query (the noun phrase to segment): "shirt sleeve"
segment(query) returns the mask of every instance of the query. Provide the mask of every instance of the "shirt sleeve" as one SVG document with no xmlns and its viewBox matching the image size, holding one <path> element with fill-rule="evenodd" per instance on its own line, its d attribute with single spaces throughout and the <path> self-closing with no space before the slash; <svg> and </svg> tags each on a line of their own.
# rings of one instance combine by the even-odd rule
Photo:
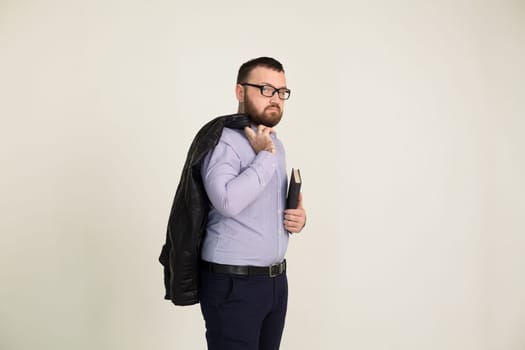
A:
<svg viewBox="0 0 525 350">
<path fill-rule="evenodd" d="M 262 151 L 257 154 L 249 165 L 244 169 L 241 168 L 241 159 L 235 150 L 227 143 L 220 141 L 213 151 L 211 151 L 205 158 L 201 170 L 204 186 L 211 202 L 215 209 L 223 216 L 230 217 L 237 215 L 257 198 L 270 181 L 276 170 L 277 166 L 277 159 L 275 155 L 267 151 Z"/>
</svg>

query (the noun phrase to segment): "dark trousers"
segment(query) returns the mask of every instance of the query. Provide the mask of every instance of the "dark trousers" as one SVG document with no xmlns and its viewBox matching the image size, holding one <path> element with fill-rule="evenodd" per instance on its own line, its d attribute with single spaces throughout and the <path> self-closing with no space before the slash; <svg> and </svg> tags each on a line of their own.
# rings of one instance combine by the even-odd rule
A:
<svg viewBox="0 0 525 350">
<path fill-rule="evenodd" d="M 199 292 L 201 309 L 206 325 L 206 337 L 209 350 L 278 350 L 284 326 L 287 306 L 288 286 L 286 272 L 276 277 L 262 276 L 241 276 L 216 273 L 201 269 Z"/>
</svg>

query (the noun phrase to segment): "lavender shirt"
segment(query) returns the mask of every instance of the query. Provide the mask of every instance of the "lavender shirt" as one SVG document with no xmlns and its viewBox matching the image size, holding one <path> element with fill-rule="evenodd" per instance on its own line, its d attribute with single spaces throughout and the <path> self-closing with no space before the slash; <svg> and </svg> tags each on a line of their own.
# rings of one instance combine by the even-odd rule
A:
<svg viewBox="0 0 525 350">
<path fill-rule="evenodd" d="M 284 148 L 274 133 L 272 137 L 276 148 L 276 155 L 264 150 L 256 154 L 242 131 L 225 128 L 218 144 L 203 160 L 201 172 L 205 188 L 212 205 L 208 217 L 207 231 L 202 248 L 202 259 L 211 262 L 234 265 L 266 266 L 283 261 L 288 243 L 288 233 L 283 224 L 287 179 Z"/>
</svg>

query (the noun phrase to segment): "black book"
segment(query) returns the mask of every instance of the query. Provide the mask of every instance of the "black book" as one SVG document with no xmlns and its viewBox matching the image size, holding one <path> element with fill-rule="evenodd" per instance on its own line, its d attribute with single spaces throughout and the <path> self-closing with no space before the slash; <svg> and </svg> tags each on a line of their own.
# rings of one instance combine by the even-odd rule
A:
<svg viewBox="0 0 525 350">
<path fill-rule="evenodd" d="M 287 202 L 286 209 L 296 209 L 298 205 L 298 200 L 302 182 L 300 173 L 299 169 L 292 168 L 287 198 Z"/>
</svg>

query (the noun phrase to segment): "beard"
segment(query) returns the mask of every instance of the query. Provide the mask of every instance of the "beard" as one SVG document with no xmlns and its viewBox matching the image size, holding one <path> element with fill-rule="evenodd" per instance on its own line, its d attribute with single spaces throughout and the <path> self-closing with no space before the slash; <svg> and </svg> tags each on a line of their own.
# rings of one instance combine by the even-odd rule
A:
<svg viewBox="0 0 525 350">
<path fill-rule="evenodd" d="M 261 124 L 269 127 L 273 127 L 279 123 L 282 117 L 283 112 L 279 106 L 272 104 L 266 107 L 262 112 L 258 112 L 255 107 L 249 99 L 246 99 L 244 109 L 245 113 L 248 114 L 252 122 L 257 125 Z M 271 109 L 271 107 L 275 107 L 275 109 Z"/>
</svg>

